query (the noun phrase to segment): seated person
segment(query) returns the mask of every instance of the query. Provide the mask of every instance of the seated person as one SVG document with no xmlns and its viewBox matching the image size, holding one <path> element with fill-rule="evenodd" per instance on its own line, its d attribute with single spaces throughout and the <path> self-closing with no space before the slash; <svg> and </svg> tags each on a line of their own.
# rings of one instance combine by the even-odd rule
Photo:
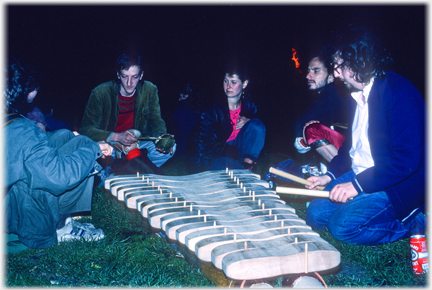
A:
<svg viewBox="0 0 432 290">
<path fill-rule="evenodd" d="M 321 230 L 327 228 L 334 238 L 342 242 L 364 245 L 373 245 L 392 242 L 402 238 L 406 238 L 413 234 L 423 234 L 426 227 L 425 206 L 425 174 L 426 154 L 425 122 L 426 112 L 424 98 L 411 82 L 390 70 L 393 60 L 378 39 L 361 27 L 354 27 L 334 39 L 332 53 L 335 77 L 340 78 L 351 92 L 348 104 L 351 131 L 339 151 L 329 164 L 326 175 L 308 178 L 313 183 L 305 187 L 312 189 L 319 185 L 329 191 L 329 199 L 313 199 L 307 210 L 306 223 L 315 229 Z"/>
<path fill-rule="evenodd" d="M 202 92 L 198 86 L 192 83 L 186 83 L 182 88 L 179 93 L 178 104 L 173 113 L 173 132 L 176 137 L 176 142 L 177 146 L 176 150 L 176 154 L 185 155 L 186 151 L 187 141 L 196 123 L 199 119 L 201 115 L 204 100 L 204 96 Z"/>
<path fill-rule="evenodd" d="M 141 56 L 134 52 L 121 54 L 116 61 L 117 78 L 99 85 L 92 91 L 85 109 L 79 132 L 95 141 L 105 141 L 117 147 L 116 153 L 124 153 L 129 160 L 141 155 L 141 150 L 133 149 L 146 149 L 148 153 L 148 158 L 155 166 L 159 167 L 172 157 L 176 148 L 175 144 L 167 150 L 156 147 L 153 141 L 137 142 L 137 137 L 146 136 L 156 137 L 167 135 L 165 122 L 161 117 L 157 86 L 143 79 L 144 73 L 142 67 Z M 114 159 L 117 154 L 112 154 Z"/>
<path fill-rule="evenodd" d="M 327 165 L 337 153 L 346 137 L 343 135 L 347 133 L 341 128 L 345 128 L 348 121 L 346 110 L 347 100 L 349 93 L 346 89 L 335 84 L 331 67 L 322 54 L 312 58 L 309 63 L 307 77 L 309 90 L 316 91 L 317 95 L 315 100 L 302 114 L 297 120 L 294 125 L 294 133 L 296 137 L 294 145 L 299 153 L 303 154 L 307 152 L 312 148 L 323 158 Z"/>
<path fill-rule="evenodd" d="M 112 147 L 104 142 L 97 143 L 84 136 L 77 136 L 71 131 L 65 129 L 45 133 L 32 121 L 23 116 L 22 111 L 29 99 L 36 97 L 37 91 L 33 85 L 34 81 L 33 75 L 14 58 L 9 58 L 6 70 L 4 101 L 7 116 L 4 124 L 5 136 L 5 177 L 6 195 L 5 199 L 6 217 L 6 232 L 17 235 L 20 241 L 26 246 L 32 248 L 47 248 L 59 242 L 83 237 L 96 240 L 105 237 L 101 229 L 97 230 L 90 224 L 81 224 L 71 219 L 71 214 L 91 211 L 91 205 L 94 177 L 92 173 L 100 166 L 95 160 L 112 153 Z"/>
<path fill-rule="evenodd" d="M 242 169 L 251 169 L 257 161 L 260 153 L 264 145 L 266 131 L 265 126 L 257 117 L 257 109 L 256 105 L 244 96 L 244 91 L 250 82 L 245 70 L 234 65 L 225 67 L 223 86 L 225 98 L 219 100 L 201 115 L 201 117 L 194 129 L 194 133 L 190 141 L 187 149 L 188 155 L 191 159 L 191 171 L 195 172 L 199 172 L 207 170 Z"/>
<path fill-rule="evenodd" d="M 49 131 L 54 131 L 60 129 L 71 129 L 70 125 L 60 120 L 53 118 L 51 109 L 51 114 L 44 114 L 39 107 L 40 103 L 37 105 L 37 101 L 36 96 L 39 92 L 40 81 L 39 79 L 40 77 L 36 70 L 32 68 L 28 65 L 24 65 L 29 72 L 32 77 L 32 81 L 28 83 L 30 92 L 27 99 L 27 102 L 22 106 L 21 111 L 24 116 L 29 119 L 35 121 L 36 125 L 40 127 L 42 131 L 46 132 Z"/>
</svg>

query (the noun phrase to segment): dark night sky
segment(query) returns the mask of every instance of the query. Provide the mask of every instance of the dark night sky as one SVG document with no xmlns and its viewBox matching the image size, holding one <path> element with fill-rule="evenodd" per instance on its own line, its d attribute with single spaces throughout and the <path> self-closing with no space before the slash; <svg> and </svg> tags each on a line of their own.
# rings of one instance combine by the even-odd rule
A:
<svg viewBox="0 0 432 290">
<path fill-rule="evenodd" d="M 269 133 L 268 137 L 273 138 L 279 133 L 289 134 L 296 115 L 302 111 L 309 95 L 305 79 L 308 54 L 326 40 L 332 32 L 348 25 L 363 25 L 381 38 L 395 60 L 394 70 L 412 81 L 424 95 L 425 89 L 425 37 L 426 5 L 393 5 L 389 6 L 365 5 L 336 6 L 296 5 L 269 5 L 257 4 L 245 6 L 239 5 L 170 5 L 158 6 L 145 4 L 123 6 L 104 5 L 82 6 L 75 4 L 56 6 L 52 4 L 30 6 L 26 5 L 10 4 L 5 7 L 7 52 L 20 60 L 30 62 L 42 72 L 44 77 L 37 101 L 48 107 L 54 107 L 55 116 L 78 126 L 91 90 L 100 83 L 110 80 L 115 76 L 114 63 L 118 55 L 125 49 L 134 48 L 141 52 L 144 57 L 145 78 L 158 86 L 163 118 L 170 124 L 170 111 L 177 101 L 177 91 L 183 82 L 195 82 L 202 86 L 208 98 L 223 97 L 222 76 L 218 70 L 226 58 L 239 55 L 248 59 L 251 73 L 250 95 L 258 104 Z M 292 47 L 296 49 L 302 65 L 302 73 L 295 69 L 291 51 Z"/>
</svg>

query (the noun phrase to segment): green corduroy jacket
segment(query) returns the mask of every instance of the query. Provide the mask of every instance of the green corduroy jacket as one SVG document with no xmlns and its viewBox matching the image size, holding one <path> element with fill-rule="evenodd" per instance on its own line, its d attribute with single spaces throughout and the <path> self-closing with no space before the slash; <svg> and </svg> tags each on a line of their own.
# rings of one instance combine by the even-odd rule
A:
<svg viewBox="0 0 432 290">
<path fill-rule="evenodd" d="M 114 132 L 117 122 L 119 110 L 118 99 L 118 86 L 117 82 L 113 80 L 102 84 L 93 89 L 89 98 L 80 127 L 79 132 L 95 141 L 106 141 L 109 136 Z M 140 131 L 143 136 L 157 136 L 166 132 L 166 127 L 165 122 L 161 117 L 158 93 L 157 87 L 151 82 L 145 81 L 138 84 L 136 94 L 134 113 L 134 128 Z"/>
</svg>

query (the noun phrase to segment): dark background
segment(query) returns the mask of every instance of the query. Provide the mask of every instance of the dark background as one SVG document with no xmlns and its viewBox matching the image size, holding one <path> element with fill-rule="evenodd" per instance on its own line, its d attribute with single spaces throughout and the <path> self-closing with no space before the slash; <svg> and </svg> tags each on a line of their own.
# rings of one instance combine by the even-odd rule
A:
<svg viewBox="0 0 432 290">
<path fill-rule="evenodd" d="M 67 122 L 76 130 L 79 126 L 91 90 L 98 85 L 115 77 L 114 62 L 125 49 L 133 48 L 142 53 L 144 60 L 144 78 L 158 85 L 162 116 L 166 120 L 169 132 L 172 125 L 171 113 L 178 101 L 178 90 L 184 82 L 192 82 L 201 86 L 209 100 L 224 97 L 222 86 L 223 75 L 219 70 L 227 58 L 238 57 L 246 58 L 250 67 L 251 81 L 248 88 L 251 98 L 257 103 L 267 130 L 266 148 L 281 149 L 291 147 L 292 127 L 295 119 L 312 99 L 306 84 L 306 69 L 310 52 L 323 44 L 333 32 L 348 26 L 363 25 L 379 37 L 395 59 L 395 65 L 393 70 L 411 80 L 425 97 L 426 57 L 425 53 L 426 5 L 322 5 L 203 5 L 143 5 L 116 6 L 112 5 L 24 5 L 10 4 L 5 7 L 7 53 L 22 61 L 32 63 L 43 75 L 43 81 L 36 101 L 45 110 L 54 109 L 54 116 Z M 294 47 L 302 65 L 298 70 L 291 59 Z"/>
</svg>

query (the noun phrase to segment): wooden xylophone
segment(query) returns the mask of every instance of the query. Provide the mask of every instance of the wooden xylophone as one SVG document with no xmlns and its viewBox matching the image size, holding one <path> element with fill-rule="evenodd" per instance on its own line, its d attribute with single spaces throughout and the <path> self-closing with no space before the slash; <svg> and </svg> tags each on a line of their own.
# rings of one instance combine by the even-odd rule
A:
<svg viewBox="0 0 432 290">
<path fill-rule="evenodd" d="M 211 262 L 218 269 L 222 270 L 230 280 L 246 280 L 263 279 L 291 274 L 325 271 L 337 267 L 340 263 L 340 253 L 331 245 L 324 240 L 296 215 L 295 210 L 284 202 L 259 175 L 246 170 L 222 170 L 220 171 L 210 171 L 184 176 L 165 176 L 150 174 L 114 176 L 105 180 L 105 187 L 115 197 L 129 208 L 138 210 L 154 230 L 164 232 L 169 239 L 189 249 L 203 262 Z"/>
</svg>

